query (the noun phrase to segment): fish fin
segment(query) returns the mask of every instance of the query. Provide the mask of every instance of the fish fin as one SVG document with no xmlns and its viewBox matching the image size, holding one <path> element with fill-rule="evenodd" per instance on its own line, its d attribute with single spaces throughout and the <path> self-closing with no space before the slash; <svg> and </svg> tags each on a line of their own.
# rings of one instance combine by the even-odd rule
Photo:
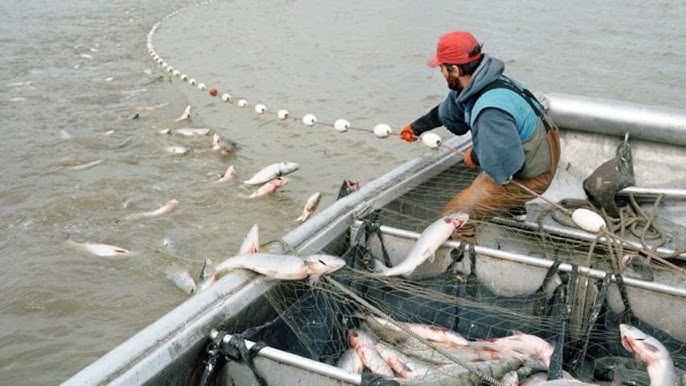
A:
<svg viewBox="0 0 686 386">
<path fill-rule="evenodd" d="M 308 281 L 311 287 L 312 285 L 313 287 L 318 285 L 320 281 L 320 279 L 319 275 L 311 275 L 308 277 Z"/>
<path fill-rule="evenodd" d="M 296 220 L 293 221 L 296 222 L 304 222 L 306 220 L 306 216 L 304 215 L 299 216 Z"/>
</svg>

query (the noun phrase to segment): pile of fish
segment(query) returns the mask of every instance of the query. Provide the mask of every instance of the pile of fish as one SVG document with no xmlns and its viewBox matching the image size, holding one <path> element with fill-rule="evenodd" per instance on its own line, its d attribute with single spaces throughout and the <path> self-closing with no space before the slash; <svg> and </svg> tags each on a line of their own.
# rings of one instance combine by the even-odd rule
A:
<svg viewBox="0 0 686 386">
<path fill-rule="evenodd" d="M 370 315 L 356 315 L 363 320 L 360 328 L 348 330 L 349 348 L 342 352 L 337 363 L 338 367 L 354 373 L 370 372 L 378 376 L 396 381 L 401 385 L 435 385 L 486 384 L 484 376 L 504 385 L 587 385 L 596 384 L 577 380 L 569 373 L 563 372 L 560 379 L 548 380 L 551 376 L 548 372 L 554 348 L 550 343 L 536 336 L 517 332 L 510 336 L 485 340 L 469 341 L 457 333 L 446 328 L 423 324 L 390 321 Z M 646 363 L 651 386 L 679 386 L 684 380 L 684 374 L 678 376 L 669 353 L 661 343 L 634 327 L 621 324 L 620 329 L 623 346 L 631 353 L 635 353 L 637 359 Z M 620 376 L 615 374 L 614 383 L 621 384 Z"/>
</svg>

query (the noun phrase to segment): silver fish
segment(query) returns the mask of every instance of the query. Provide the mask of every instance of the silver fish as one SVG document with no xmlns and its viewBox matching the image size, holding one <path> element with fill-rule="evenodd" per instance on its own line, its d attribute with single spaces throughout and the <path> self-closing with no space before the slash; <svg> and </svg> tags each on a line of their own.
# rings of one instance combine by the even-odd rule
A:
<svg viewBox="0 0 686 386">
<path fill-rule="evenodd" d="M 676 386 L 678 383 L 676 372 L 670 353 L 661 342 L 637 328 L 624 324 L 620 324 L 619 329 L 620 329 L 621 343 L 626 350 L 632 353 L 640 360 L 646 364 L 651 386 Z"/>
<path fill-rule="evenodd" d="M 120 256 L 124 256 L 130 254 L 130 250 L 121 247 L 105 244 L 87 241 L 88 242 L 76 242 L 68 238 L 67 241 L 71 245 L 79 247 L 95 255 L 105 257 Z"/>
<path fill-rule="evenodd" d="M 406 277 L 412 274 L 416 268 L 428 259 L 433 258 L 435 252 L 453 233 L 457 229 L 467 222 L 469 218 L 468 214 L 461 212 L 449 214 L 434 222 L 424 230 L 403 262 L 392 268 L 388 268 L 376 260 L 376 268 L 382 276 L 393 276 L 402 275 Z"/>
<path fill-rule="evenodd" d="M 191 118 L 191 105 L 188 105 L 181 116 L 174 121 L 180 122 L 178 121 L 190 120 Z"/>
<path fill-rule="evenodd" d="M 451 347 L 468 346 L 469 342 L 459 334 L 445 327 L 418 323 L 398 322 L 405 330 L 409 330 L 423 338 L 433 342 L 440 343 L 446 346 Z M 371 315 L 364 315 L 363 317 L 368 326 L 378 335 L 383 338 L 387 336 L 394 341 L 398 336 L 401 340 L 410 336 L 396 325 L 385 319 Z"/>
<path fill-rule="evenodd" d="M 185 136 L 190 136 L 194 137 L 203 136 L 209 134 L 210 130 L 209 128 L 190 128 L 186 127 L 188 128 L 180 128 L 175 130 L 176 133 Z"/>
<path fill-rule="evenodd" d="M 235 176 L 235 169 L 233 165 L 230 165 L 221 177 L 214 182 L 227 182 L 232 180 Z"/>
<path fill-rule="evenodd" d="M 262 253 L 239 255 L 226 260 L 216 266 L 216 272 L 219 274 L 229 270 L 238 268 L 250 270 L 261 274 L 271 279 L 286 280 L 297 280 L 309 278 L 311 283 L 316 283 L 321 276 L 335 271 L 341 268 L 345 265 L 345 261 L 338 257 L 330 255 L 311 255 L 304 258 L 299 256 Z"/>
<path fill-rule="evenodd" d="M 202 291 L 208 288 L 216 282 L 216 276 L 210 259 L 206 259 L 199 275 L 197 282 L 193 277 L 193 275 L 190 269 L 173 271 L 168 274 L 168 279 L 185 292 L 191 295 Z"/>
<path fill-rule="evenodd" d="M 270 165 L 264 168 L 258 172 L 249 179 L 242 182 L 247 185 L 256 185 L 263 184 L 274 179 L 278 177 L 283 176 L 298 170 L 299 165 L 294 162 L 283 161 L 285 162 L 275 163 Z"/>
<path fill-rule="evenodd" d="M 376 374 L 392 377 L 394 376 L 393 371 L 376 349 L 376 344 L 378 341 L 374 336 L 360 329 L 352 329 L 348 331 L 348 340 L 351 347 L 355 349 L 366 368 Z"/>
<path fill-rule="evenodd" d="M 336 366 L 347 371 L 358 374 L 362 373 L 364 369 L 364 365 L 356 350 L 351 348 L 346 350 L 345 350 L 337 362 Z"/>
<path fill-rule="evenodd" d="M 376 347 L 377 351 L 390 367 L 403 378 L 409 378 L 413 379 L 422 377 L 432 370 L 433 366 L 415 358 L 413 358 L 403 353 L 397 349 L 383 342 L 377 342 Z"/>
<path fill-rule="evenodd" d="M 166 148 L 167 152 L 174 154 L 183 155 L 189 152 L 189 150 L 187 147 L 181 146 L 170 146 Z"/>
<path fill-rule="evenodd" d="M 257 224 L 254 224 L 244 238 L 239 248 L 238 253 L 240 255 L 253 254 L 259 252 L 259 228 Z"/>
<path fill-rule="evenodd" d="M 491 339 L 488 342 L 491 346 L 497 348 L 495 349 L 510 351 L 522 354 L 542 363 L 545 367 L 545 369 L 549 369 L 552 353 L 553 355 L 554 348 L 551 344 L 543 339 L 533 335 L 523 333 L 515 330 L 513 335 L 507 337 Z"/>
</svg>

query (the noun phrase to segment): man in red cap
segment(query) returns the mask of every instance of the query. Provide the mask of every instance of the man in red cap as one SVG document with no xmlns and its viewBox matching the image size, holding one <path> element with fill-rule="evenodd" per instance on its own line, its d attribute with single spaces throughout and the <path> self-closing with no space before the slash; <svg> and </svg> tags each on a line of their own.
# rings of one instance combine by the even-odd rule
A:
<svg viewBox="0 0 686 386">
<path fill-rule="evenodd" d="M 443 213 L 463 211 L 470 215 L 470 221 L 460 229 L 457 238 L 471 243 L 475 242 L 475 222 L 488 220 L 495 215 L 519 208 L 534 197 L 515 184 L 508 183 L 513 179 L 541 195 L 552 182 L 560 155 L 559 134 L 557 128 L 535 97 L 519 83 L 504 75 L 504 63 L 500 60 L 482 52 L 482 46 L 470 32 L 456 31 L 441 36 L 438 42 L 436 53 L 428 62 L 429 67 L 439 67 L 450 90 L 446 99 L 425 115 L 402 129 L 400 138 L 411 143 L 424 132 L 443 126 L 456 135 L 462 135 L 471 132 L 473 146 L 464 153 L 464 163 L 470 167 L 480 167 L 482 171 L 468 187 L 453 198 L 444 206 Z"/>
</svg>

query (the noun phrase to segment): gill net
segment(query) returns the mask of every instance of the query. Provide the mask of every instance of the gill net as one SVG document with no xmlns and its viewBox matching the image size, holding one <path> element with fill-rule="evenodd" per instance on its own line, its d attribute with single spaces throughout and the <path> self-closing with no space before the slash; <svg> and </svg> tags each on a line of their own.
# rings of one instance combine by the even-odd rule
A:
<svg viewBox="0 0 686 386">
<path fill-rule="evenodd" d="M 683 274 L 609 239 L 582 240 L 546 232 L 543 225 L 549 222 L 574 226 L 563 214 L 547 205 L 528 206 L 528 221 L 517 226 L 504 215 L 491 221 L 479 223 L 477 229 L 477 246 L 456 243 L 439 251 L 434 264 L 441 267 L 422 272 L 421 267 L 410 277 L 383 277 L 374 272 L 374 260 L 402 259 L 414 240 L 399 248 L 398 239 L 390 229 L 401 229 L 419 234 L 434 221 L 441 208 L 454 194 L 445 187 L 468 183 L 475 176 L 473 171 L 458 164 L 358 222 L 344 242 L 333 243 L 325 252 L 344 257 L 349 264 L 314 287 L 299 283 L 283 283 L 266 296 L 274 311 L 276 323 L 254 334 L 250 338 L 336 367 L 352 344 L 350 331 L 368 331 L 383 344 L 388 344 L 431 368 L 419 374 L 410 371 L 403 376 L 395 369 L 392 376 L 402 384 L 462 384 L 471 383 L 505 384 L 514 372 L 521 382 L 534 377 L 553 379 L 569 376 L 588 382 L 621 380 L 625 384 L 649 385 L 645 363 L 638 361 L 621 344 L 619 324 L 631 325 L 654 337 L 667 348 L 679 374 L 686 368 L 686 346 L 682 330 L 661 330 L 660 319 L 667 316 L 663 310 L 674 305 L 667 295 L 651 299 L 649 292 L 628 285 L 632 280 L 673 285 L 683 288 Z M 640 205 L 633 196 L 621 209 L 623 214 L 617 219 L 606 217 L 614 232 L 650 251 L 669 242 L 672 247 L 684 238 L 680 226 L 658 215 L 659 199 Z M 548 354 L 549 364 L 543 367 L 535 355 L 514 358 L 483 343 L 521 333 L 543 339 L 554 350 Z M 418 336 L 404 324 L 411 323 L 446 328 L 461 335 L 475 348 L 462 350 Z M 507 264 L 479 252 L 479 246 L 545 260 L 550 265 Z M 372 328 L 374 317 L 388 321 L 403 332 L 389 333 Z M 589 203 L 576 201 L 561 203 L 572 209 L 581 205 L 602 212 Z M 384 379 L 378 371 L 365 367 L 363 373 Z M 587 275 L 588 268 L 595 269 L 596 275 Z M 531 223 L 541 225 L 534 229 L 524 225 Z"/>
</svg>

